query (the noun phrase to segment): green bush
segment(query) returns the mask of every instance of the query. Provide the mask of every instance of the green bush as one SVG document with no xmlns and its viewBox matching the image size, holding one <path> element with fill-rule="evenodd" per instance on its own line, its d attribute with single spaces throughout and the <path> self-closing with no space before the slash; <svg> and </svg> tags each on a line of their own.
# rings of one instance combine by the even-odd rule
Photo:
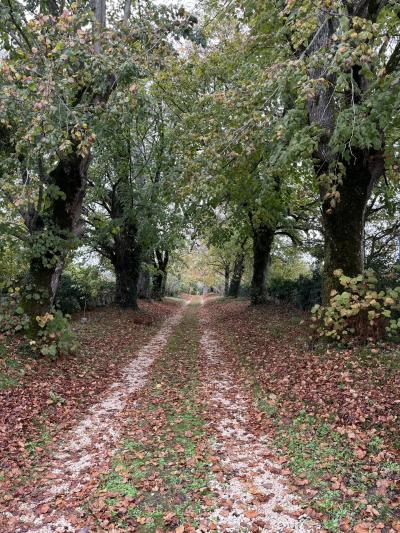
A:
<svg viewBox="0 0 400 533">
<path fill-rule="evenodd" d="M 94 265 L 84 267 L 80 265 L 71 265 L 66 272 L 62 274 L 56 300 L 56 307 L 64 313 L 70 314 L 82 310 L 108 304 L 114 301 L 115 287 L 115 282 L 105 279 L 101 270 L 98 266 Z"/>
<path fill-rule="evenodd" d="M 43 355 L 54 358 L 59 355 L 72 353 L 76 351 L 78 344 L 70 328 L 69 320 L 70 316 L 64 315 L 60 310 L 53 313 L 47 313 L 44 315 L 36 318 L 40 328 L 37 341 L 30 341 L 31 348 L 35 351 L 39 351 Z"/>
<path fill-rule="evenodd" d="M 0 334 L 9 335 L 26 330 L 29 324 L 29 320 L 25 313 L 21 305 L 20 288 L 10 286 L 7 291 L 4 290 L 3 294 L 0 295 Z"/>
<path fill-rule="evenodd" d="M 14 286 L 9 286 L 8 293 L 1 296 L 0 333 L 7 336 L 18 333 L 24 335 L 26 339 L 26 344 L 29 348 L 31 355 L 43 355 L 55 358 L 57 355 L 71 353 L 75 351 L 77 347 L 77 343 L 74 336 L 71 331 L 69 321 L 69 315 L 63 315 L 62 311 L 58 311 L 35 317 L 39 328 L 36 340 L 29 338 L 30 324 L 29 318 L 24 311 L 22 304 L 21 289 Z M 37 293 L 30 291 L 28 285 L 28 290 L 23 289 L 25 298 L 29 295 L 33 298 Z"/>
<path fill-rule="evenodd" d="M 315 270 L 311 277 L 301 276 L 295 280 L 286 279 L 278 277 L 272 278 L 269 285 L 268 290 L 269 295 L 283 303 L 290 303 L 302 309 L 309 309 L 314 305 L 321 302 L 321 287 L 322 281 L 320 272 Z"/>
<path fill-rule="evenodd" d="M 352 339 L 357 339 L 363 341 L 374 341 L 396 334 L 400 328 L 400 320 L 397 316 L 400 299 L 400 287 L 392 288 L 378 291 L 377 287 L 378 281 L 373 270 L 368 270 L 354 278 L 343 275 L 343 270 L 338 270 L 334 273 L 345 290 L 341 292 L 332 289 L 329 305 L 325 306 L 316 305 L 312 310 L 313 327 L 319 337 L 339 341 L 346 341 Z"/>
</svg>

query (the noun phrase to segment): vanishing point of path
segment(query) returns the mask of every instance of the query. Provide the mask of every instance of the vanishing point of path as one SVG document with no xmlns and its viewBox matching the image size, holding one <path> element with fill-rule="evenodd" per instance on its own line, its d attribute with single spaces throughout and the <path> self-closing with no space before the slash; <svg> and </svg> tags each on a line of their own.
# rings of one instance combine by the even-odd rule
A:
<svg viewBox="0 0 400 533">
<path fill-rule="evenodd" d="M 19 492 L 2 518 L 2 533 L 32 532 L 153 531 L 158 533 L 171 531 L 272 532 L 311 532 L 321 529 L 305 515 L 289 490 L 280 464 L 273 461 L 268 439 L 251 429 L 256 412 L 235 356 L 224 349 L 214 331 L 202 298 L 194 297 L 167 320 L 155 336 L 138 353 L 134 353 L 123 374 L 90 409 L 78 424 L 61 438 L 50 461 L 39 469 L 40 475 L 27 484 L 26 490 Z M 133 449 L 140 450 L 132 463 L 118 463 L 118 476 L 123 470 L 123 484 L 113 489 L 111 501 L 117 510 L 103 513 L 108 500 L 98 500 L 118 456 L 126 459 L 125 442 L 130 442 L 129 454 Z M 100 508 L 105 518 L 98 517 Z"/>
</svg>

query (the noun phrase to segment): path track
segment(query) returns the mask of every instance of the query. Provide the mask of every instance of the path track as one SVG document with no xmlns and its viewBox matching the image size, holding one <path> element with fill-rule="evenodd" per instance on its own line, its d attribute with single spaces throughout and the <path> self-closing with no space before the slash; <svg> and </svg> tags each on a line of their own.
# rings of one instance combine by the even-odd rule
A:
<svg viewBox="0 0 400 533">
<path fill-rule="evenodd" d="M 90 486 L 89 481 L 96 482 L 96 474 L 106 469 L 110 457 L 116 449 L 124 422 L 119 416 L 131 395 L 143 387 L 148 377 L 148 370 L 154 361 L 162 352 L 174 327 L 180 322 L 184 310 L 180 310 L 165 322 L 159 331 L 148 344 L 143 347 L 126 368 L 121 379 L 112 385 L 99 403 L 95 404 L 76 428 L 71 430 L 60 444 L 47 471 L 43 477 L 43 481 L 29 497 L 26 501 L 19 505 L 19 516 L 8 514 L 10 528 L 6 531 L 19 533 L 26 532 L 36 532 L 40 533 L 76 531 L 74 524 L 76 515 L 75 498 L 83 498 L 82 490 L 87 490 Z"/>
<path fill-rule="evenodd" d="M 205 370 L 203 391 L 214 417 L 212 422 L 215 438 L 214 448 L 221 465 L 221 475 L 214 481 L 214 488 L 218 494 L 221 503 L 211 516 L 218 522 L 220 531 L 236 533 L 240 531 L 295 532 L 305 533 L 319 530 L 318 525 L 311 521 L 297 505 L 293 503 L 294 497 L 289 491 L 285 481 L 285 477 L 281 474 L 282 466 L 278 463 L 271 461 L 271 447 L 267 438 L 258 436 L 251 430 L 251 416 L 255 414 L 252 402 L 245 390 L 240 384 L 236 358 L 222 349 L 205 308 L 202 321 L 203 331 L 201 343 L 205 359 Z"/>
<path fill-rule="evenodd" d="M 210 416 L 209 429 L 214 441 L 213 447 L 214 459 L 212 488 L 216 498 L 216 508 L 208 518 L 209 523 L 215 523 L 219 532 L 296 532 L 305 533 L 319 530 L 319 526 L 308 519 L 294 502 L 281 471 L 281 466 L 270 460 L 271 455 L 269 439 L 255 435 L 251 428 L 251 418 L 254 414 L 254 407 L 248 391 L 241 384 L 242 378 L 236 358 L 223 349 L 208 317 L 206 305 L 196 310 L 201 316 L 202 332 L 199 355 L 203 368 L 203 383 L 201 387 L 201 400 L 207 405 Z M 1 533 L 90 532 L 88 528 L 79 529 L 81 507 L 98 484 L 100 474 L 108 470 L 111 458 L 118 448 L 128 421 L 124 419 L 124 409 L 134 396 L 146 383 L 150 376 L 150 367 L 165 348 L 169 338 L 179 325 L 186 310 L 184 305 L 175 315 L 167 320 L 157 334 L 131 361 L 120 380 L 113 384 L 101 400 L 90 409 L 86 417 L 73 429 L 65 435 L 51 461 L 44 471 L 42 481 L 34 490 L 22 498 L 17 511 L 7 515 L 9 527 Z"/>
</svg>

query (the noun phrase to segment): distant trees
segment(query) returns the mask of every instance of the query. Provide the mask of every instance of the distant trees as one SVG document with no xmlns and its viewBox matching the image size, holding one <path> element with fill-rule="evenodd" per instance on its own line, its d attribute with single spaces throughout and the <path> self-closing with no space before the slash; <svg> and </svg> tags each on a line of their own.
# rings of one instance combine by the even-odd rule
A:
<svg viewBox="0 0 400 533">
<path fill-rule="evenodd" d="M 212 27 L 213 43 L 205 53 L 190 57 L 188 72 L 197 73 L 201 80 L 196 89 L 199 103 L 194 112 L 197 117 L 193 137 L 201 147 L 193 152 L 197 166 L 193 173 L 202 172 L 203 181 L 199 187 L 200 196 L 207 185 L 214 202 L 241 210 L 243 217 L 249 217 L 253 247 L 252 302 L 265 302 L 265 278 L 276 231 L 307 230 L 304 209 L 313 202 L 316 192 L 319 196 L 325 252 L 323 264 L 323 297 L 326 301 L 338 282 L 333 272 L 340 269 L 352 277 L 362 272 L 364 265 L 365 214 L 371 194 L 379 179 L 394 177 L 398 172 L 395 161 L 398 157 L 397 112 L 399 104 L 399 85 L 400 45 L 398 31 L 400 7 L 397 2 L 339 1 L 327 8 L 326 2 L 318 1 L 311 4 L 305 0 L 286 4 L 256 3 L 245 0 L 241 3 L 242 10 L 231 13 Z M 244 22 L 252 32 L 240 31 Z"/>
<path fill-rule="evenodd" d="M 142 266 L 152 288 L 148 295 L 155 299 L 160 299 L 164 296 L 169 256 L 168 246 L 175 246 L 183 228 L 183 219 L 174 193 L 179 175 L 179 167 L 175 158 L 173 124 L 163 103 L 150 93 L 146 86 L 136 87 L 131 106 L 126 102 L 119 106 L 119 110 L 105 120 L 104 127 L 98 140 L 98 149 L 92 169 L 87 212 L 88 231 L 86 241 L 88 245 L 108 259 L 114 268 L 116 280 L 116 302 L 123 307 L 137 308 L 138 283 Z"/>
</svg>

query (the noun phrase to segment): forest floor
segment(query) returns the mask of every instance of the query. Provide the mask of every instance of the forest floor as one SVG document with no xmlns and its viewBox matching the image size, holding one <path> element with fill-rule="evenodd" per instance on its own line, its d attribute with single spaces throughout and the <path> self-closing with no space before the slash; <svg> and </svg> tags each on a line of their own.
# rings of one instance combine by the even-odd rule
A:
<svg viewBox="0 0 400 533">
<path fill-rule="evenodd" d="M 391 346 L 337 350 L 312 350 L 308 345 L 306 326 L 299 324 L 304 317 L 301 312 L 270 304 L 253 310 L 246 301 L 195 297 L 183 303 L 169 299 L 159 304 L 142 303 L 140 314 L 111 308 L 90 312 L 86 323 L 77 318 L 73 324 L 81 343 L 79 354 L 51 361 L 27 359 L 19 342 L 9 342 L 0 353 L 0 532 L 27 532 L 76 531 L 82 533 L 107 531 L 160 532 L 280 532 L 347 531 L 357 533 L 399 533 L 399 398 L 400 352 Z"/>
</svg>

